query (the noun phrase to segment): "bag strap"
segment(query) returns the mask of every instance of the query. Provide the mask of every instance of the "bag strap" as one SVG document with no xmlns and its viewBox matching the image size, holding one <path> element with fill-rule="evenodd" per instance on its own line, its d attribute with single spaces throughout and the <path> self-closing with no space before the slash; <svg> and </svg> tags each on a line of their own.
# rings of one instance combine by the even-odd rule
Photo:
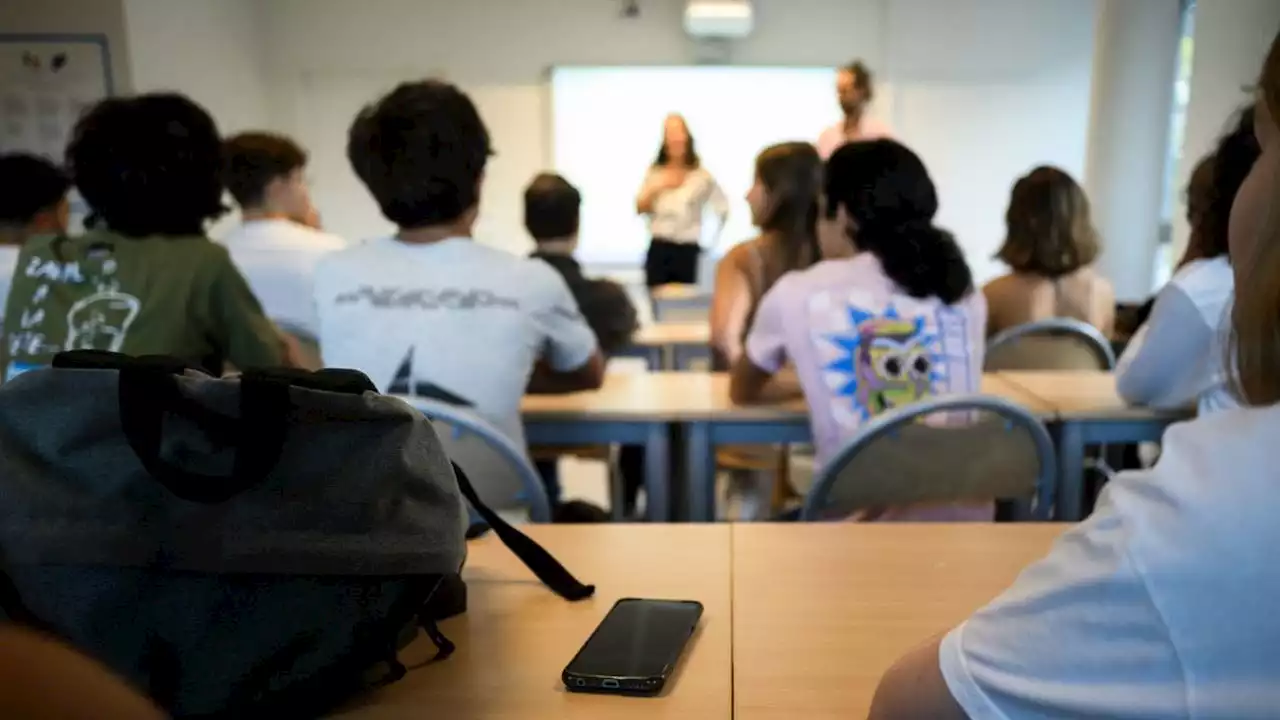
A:
<svg viewBox="0 0 1280 720">
<path fill-rule="evenodd" d="M 476 511 L 490 526 L 506 546 L 547 586 L 566 600 L 577 601 L 592 597 L 596 586 L 583 584 L 546 550 L 530 538 L 505 521 L 495 512 L 481 501 L 464 470 L 451 461 L 461 492 Z"/>
</svg>

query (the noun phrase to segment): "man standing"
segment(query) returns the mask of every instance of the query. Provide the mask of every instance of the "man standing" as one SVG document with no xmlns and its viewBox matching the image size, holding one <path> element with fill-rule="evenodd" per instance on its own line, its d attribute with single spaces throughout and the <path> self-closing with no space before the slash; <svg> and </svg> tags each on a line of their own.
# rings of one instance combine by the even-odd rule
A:
<svg viewBox="0 0 1280 720">
<path fill-rule="evenodd" d="M 870 140 L 892 137 L 892 131 L 886 123 L 869 116 L 869 107 L 874 96 L 874 79 L 872 73 L 861 60 L 856 60 L 839 70 L 837 77 L 837 96 L 845 119 L 823 131 L 816 145 L 824 162 L 840 147 L 850 142 Z"/>
</svg>

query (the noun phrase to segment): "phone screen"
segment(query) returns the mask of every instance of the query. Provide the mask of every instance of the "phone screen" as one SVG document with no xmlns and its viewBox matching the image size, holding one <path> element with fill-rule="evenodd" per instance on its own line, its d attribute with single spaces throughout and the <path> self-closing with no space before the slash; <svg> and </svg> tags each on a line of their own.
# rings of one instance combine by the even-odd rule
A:
<svg viewBox="0 0 1280 720">
<path fill-rule="evenodd" d="M 696 626 L 702 612 L 701 604 L 689 601 L 671 601 L 624 599 L 616 604 L 566 669 L 566 677 L 655 678 L 664 677 L 674 665 Z M 617 687 L 617 684 L 606 684 L 601 687 Z"/>
</svg>

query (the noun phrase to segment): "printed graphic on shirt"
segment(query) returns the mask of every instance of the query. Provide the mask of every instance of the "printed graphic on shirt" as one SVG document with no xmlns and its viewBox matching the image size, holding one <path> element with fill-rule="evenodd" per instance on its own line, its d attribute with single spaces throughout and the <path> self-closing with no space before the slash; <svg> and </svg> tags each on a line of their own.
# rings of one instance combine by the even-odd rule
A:
<svg viewBox="0 0 1280 720">
<path fill-rule="evenodd" d="M 355 289 L 337 294 L 334 303 L 339 306 L 365 304 L 374 308 L 389 308 L 435 310 L 439 309 L 462 310 L 485 308 L 519 309 L 521 303 L 515 298 L 501 296 L 486 289 L 462 289 L 454 288 L 436 289 L 387 287 L 379 288 L 363 285 Z"/>
<path fill-rule="evenodd" d="M 64 350 L 99 350 L 117 352 L 121 350 L 129 329 L 139 312 L 142 303 L 136 296 L 114 291 L 102 291 L 81 299 L 72 305 L 66 317 L 68 334 L 63 346 Z"/>
<path fill-rule="evenodd" d="M 433 383 L 416 380 L 413 373 L 413 363 L 415 347 L 410 347 L 401 363 L 388 387 L 387 393 L 394 395 L 406 395 L 437 400 L 453 406 L 464 407 L 474 407 L 474 403 Z"/>
<path fill-rule="evenodd" d="M 823 376 L 830 393 L 829 401 L 833 417 L 841 426 L 854 427 L 885 411 L 913 403 L 948 389 L 952 375 L 963 377 L 968 368 L 963 347 L 951 347 L 964 332 L 962 315 L 956 311 L 906 299 L 878 307 L 859 298 L 833 298 L 829 296 L 809 306 L 812 335 L 823 364 Z"/>
</svg>

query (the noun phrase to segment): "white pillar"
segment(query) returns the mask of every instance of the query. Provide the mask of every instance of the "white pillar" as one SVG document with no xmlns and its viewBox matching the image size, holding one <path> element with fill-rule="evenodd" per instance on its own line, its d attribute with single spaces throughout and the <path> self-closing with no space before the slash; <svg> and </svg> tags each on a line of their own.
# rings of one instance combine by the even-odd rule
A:
<svg viewBox="0 0 1280 720">
<path fill-rule="evenodd" d="M 1095 222 L 1104 242 L 1099 269 L 1113 281 L 1118 299 L 1133 300 L 1149 296 L 1153 282 L 1153 258 L 1158 246 L 1168 153 L 1169 132 L 1180 29 L 1180 3 L 1173 0 L 1103 0 L 1100 8 L 1093 71 L 1093 89 L 1088 152 L 1084 184 L 1093 206 Z"/>
<path fill-rule="evenodd" d="M 1190 92 L 1183 150 L 1175 176 L 1179 192 L 1175 209 L 1173 231 L 1175 258 L 1180 256 L 1188 237 L 1188 228 L 1185 219 L 1185 199 L 1181 193 L 1195 165 L 1203 155 L 1212 150 L 1236 109 L 1253 99 L 1247 89 L 1256 83 L 1267 51 L 1280 28 L 1280 0 L 1198 0 L 1194 17 L 1194 49 Z"/>
</svg>

